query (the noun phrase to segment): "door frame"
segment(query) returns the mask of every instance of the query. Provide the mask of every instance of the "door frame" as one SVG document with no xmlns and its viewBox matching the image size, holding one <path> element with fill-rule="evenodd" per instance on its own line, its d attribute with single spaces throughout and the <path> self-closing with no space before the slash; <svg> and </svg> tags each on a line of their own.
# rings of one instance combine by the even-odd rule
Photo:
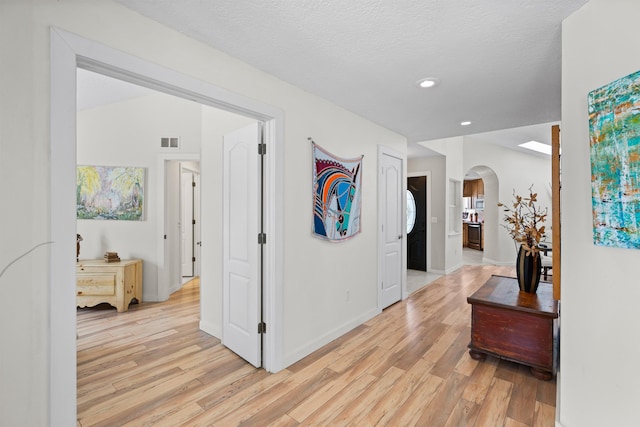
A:
<svg viewBox="0 0 640 427">
<path fill-rule="evenodd" d="M 283 369 L 283 217 L 275 214 L 284 210 L 284 113 L 281 109 L 175 71 L 165 67 L 55 27 L 50 28 L 50 145 L 51 149 L 50 178 L 51 240 L 55 247 L 50 250 L 49 309 L 49 425 L 74 425 L 76 421 L 76 348 L 75 313 L 75 261 L 68 254 L 75 251 L 76 113 L 76 69 L 79 67 L 214 107 L 260 120 L 265 123 L 265 140 L 269 148 L 265 160 L 265 227 L 269 237 L 265 246 L 264 302 L 265 320 L 269 325 L 264 338 L 264 368 L 272 373 Z"/>
<path fill-rule="evenodd" d="M 412 177 L 426 177 L 426 201 L 427 209 L 426 213 L 427 233 L 426 239 L 427 251 L 427 258 L 426 262 L 427 266 L 427 272 L 431 271 L 431 227 L 432 222 L 431 199 L 431 184 L 432 186 L 431 177 L 431 171 L 420 171 L 414 172 L 407 173 L 407 178 Z"/>
<path fill-rule="evenodd" d="M 198 274 L 197 262 L 199 262 L 199 257 L 196 256 L 197 251 L 196 246 L 199 238 L 197 226 L 199 226 L 200 219 L 199 212 L 197 209 L 199 193 L 199 187 L 196 183 L 199 172 L 184 165 L 184 163 L 180 162 L 180 218 L 181 232 L 186 220 L 188 223 L 191 234 L 191 253 L 192 257 L 191 266 L 191 276 L 184 276 L 183 265 L 181 265 L 180 272 L 181 280 L 185 277 L 195 278 Z M 192 217 L 184 219 L 183 215 L 186 202 L 191 202 L 191 211 Z M 185 189 L 183 179 L 186 173 L 191 176 L 190 184 L 186 192 Z M 183 245 L 180 245 L 181 260 L 184 258 Z M 189 193 L 187 198 L 185 193 Z"/>
<path fill-rule="evenodd" d="M 401 263 L 401 299 L 408 298 L 406 266 L 407 260 L 406 237 L 406 203 L 407 175 L 406 168 L 407 162 L 406 155 L 383 145 L 378 145 L 377 171 L 381 171 L 383 154 L 400 159 L 402 166 L 401 188 L 400 190 L 402 195 L 401 218 L 403 234 L 403 242 L 401 245 L 402 258 Z M 385 207 L 384 198 L 380 197 L 382 186 L 381 174 L 376 172 L 377 180 L 378 210 L 377 231 L 378 253 L 378 275 L 376 284 L 378 297 L 377 302 L 378 308 L 381 309 L 382 299 L 382 289 L 380 285 L 385 274 L 383 270 L 384 266 L 384 238 L 382 230 L 382 220 Z"/>
<path fill-rule="evenodd" d="M 162 190 L 157 193 L 157 243 L 158 279 L 157 300 L 162 301 L 167 300 L 171 294 L 176 291 L 176 284 L 170 283 L 169 273 L 167 266 L 170 255 L 164 237 L 167 228 L 165 211 L 166 173 L 167 162 L 172 161 L 187 161 L 200 162 L 200 153 L 161 153 L 157 155 L 157 169 L 158 177 L 156 185 Z"/>
</svg>

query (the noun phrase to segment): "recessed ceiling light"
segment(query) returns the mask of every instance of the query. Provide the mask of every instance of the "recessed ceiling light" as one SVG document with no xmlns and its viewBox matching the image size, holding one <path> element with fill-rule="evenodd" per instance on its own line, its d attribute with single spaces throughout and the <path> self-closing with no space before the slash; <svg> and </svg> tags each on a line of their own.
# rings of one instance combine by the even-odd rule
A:
<svg viewBox="0 0 640 427">
<path fill-rule="evenodd" d="M 439 83 L 439 79 L 434 77 L 429 77 L 420 80 L 416 83 L 419 87 L 424 88 L 430 88 L 435 86 Z"/>
<path fill-rule="evenodd" d="M 459 124 L 462 126 L 467 126 L 471 124 L 473 122 L 469 121 L 463 121 Z"/>
<path fill-rule="evenodd" d="M 542 143 L 535 141 L 531 141 L 517 145 L 521 147 L 531 150 L 549 155 L 553 154 L 552 153 L 552 148 L 550 145 Z"/>
</svg>

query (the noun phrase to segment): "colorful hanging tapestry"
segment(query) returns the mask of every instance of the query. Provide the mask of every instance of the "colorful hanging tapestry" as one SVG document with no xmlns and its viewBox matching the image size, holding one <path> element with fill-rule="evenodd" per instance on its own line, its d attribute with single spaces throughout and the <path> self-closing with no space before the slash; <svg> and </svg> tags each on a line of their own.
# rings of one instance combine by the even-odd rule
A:
<svg viewBox="0 0 640 427">
<path fill-rule="evenodd" d="M 314 209 L 313 222 L 313 235 L 331 241 L 341 241 L 349 238 L 359 233 L 361 224 L 361 169 L 363 156 L 353 159 L 340 159 L 327 152 L 312 142 L 313 162 Z"/>
<path fill-rule="evenodd" d="M 593 230 L 593 237 L 595 245 L 640 249 L 640 71 L 590 92 L 588 96 L 591 171 Z"/>
</svg>

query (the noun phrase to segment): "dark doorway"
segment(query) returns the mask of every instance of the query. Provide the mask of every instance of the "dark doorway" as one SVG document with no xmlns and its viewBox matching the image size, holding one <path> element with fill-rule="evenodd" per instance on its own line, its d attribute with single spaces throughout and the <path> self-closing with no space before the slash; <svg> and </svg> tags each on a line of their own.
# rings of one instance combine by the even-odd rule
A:
<svg viewBox="0 0 640 427">
<path fill-rule="evenodd" d="M 407 241 L 407 269 L 427 271 L 426 234 L 427 229 L 426 216 L 426 176 L 408 177 L 408 191 L 412 194 L 415 201 L 415 222 L 412 229 L 408 230 Z"/>
</svg>

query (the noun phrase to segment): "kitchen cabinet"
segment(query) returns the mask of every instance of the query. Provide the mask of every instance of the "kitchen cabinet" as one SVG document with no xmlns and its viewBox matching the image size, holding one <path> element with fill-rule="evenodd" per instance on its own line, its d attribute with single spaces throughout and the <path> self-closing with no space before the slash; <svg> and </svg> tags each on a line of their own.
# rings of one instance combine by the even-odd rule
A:
<svg viewBox="0 0 640 427">
<path fill-rule="evenodd" d="M 468 224 L 467 222 L 463 222 L 463 247 L 467 247 L 469 246 L 468 233 Z"/>
<path fill-rule="evenodd" d="M 483 198 L 484 194 L 484 184 L 482 179 L 477 179 L 473 180 L 465 180 L 463 184 L 463 197 L 471 197 L 474 199 Z"/>
<path fill-rule="evenodd" d="M 466 180 L 464 181 L 463 182 L 463 197 L 471 197 L 473 196 L 472 181 Z"/>
</svg>

